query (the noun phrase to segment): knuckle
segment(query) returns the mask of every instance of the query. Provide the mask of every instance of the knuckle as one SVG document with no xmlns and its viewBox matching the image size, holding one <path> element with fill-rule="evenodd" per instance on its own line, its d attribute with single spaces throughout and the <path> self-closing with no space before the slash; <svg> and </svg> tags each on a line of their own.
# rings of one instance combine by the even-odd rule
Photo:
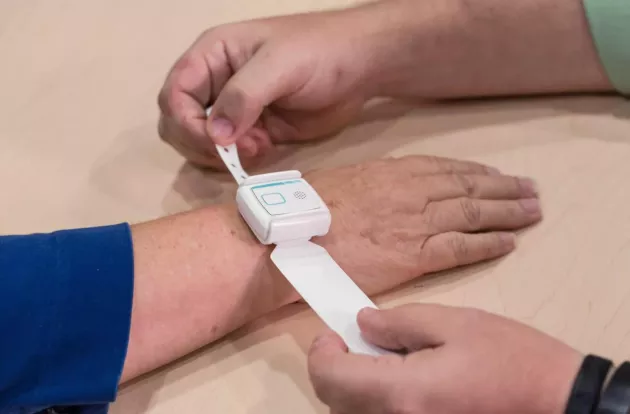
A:
<svg viewBox="0 0 630 414">
<path fill-rule="evenodd" d="M 209 28 L 203 31 L 198 38 L 196 42 L 202 42 L 205 44 L 211 43 L 215 41 L 228 38 L 234 35 L 238 30 L 242 28 L 242 23 L 228 23 L 224 24 L 221 24 L 217 26 Z"/>
<path fill-rule="evenodd" d="M 477 187 L 474 181 L 468 176 L 461 174 L 454 174 L 455 179 L 462 189 L 465 194 L 469 197 L 471 197 L 475 195 L 477 191 Z"/>
<path fill-rule="evenodd" d="M 204 62 L 203 56 L 195 52 L 187 52 L 177 60 L 171 69 L 163 86 L 158 95 L 157 101 L 159 108 L 164 115 L 172 116 L 176 113 L 177 105 L 182 99 L 178 100 L 178 96 L 182 95 L 182 80 L 187 76 L 182 74 L 191 68 L 194 72 L 196 67 L 200 66 L 200 62 Z"/>
<path fill-rule="evenodd" d="M 160 116 L 158 123 L 158 135 L 160 139 L 164 142 L 169 143 L 169 137 L 167 131 L 168 127 L 167 129 L 166 121 L 163 116 Z"/>
<path fill-rule="evenodd" d="M 487 243 L 483 248 L 483 257 L 488 259 L 493 257 L 497 254 L 495 253 L 500 250 L 498 242 L 498 240 L 496 240 L 496 236 L 492 236 L 495 240 L 491 243 Z"/>
<path fill-rule="evenodd" d="M 516 194 L 520 194 L 524 192 L 523 184 L 521 179 L 517 177 L 508 177 L 509 183 L 509 185 L 511 185 L 513 189 Z"/>
<path fill-rule="evenodd" d="M 176 96 L 177 92 L 176 88 L 172 85 L 165 85 L 161 90 L 158 95 L 158 99 L 157 100 L 159 108 L 162 114 L 169 117 L 173 115 L 173 106 L 172 104 Z"/>
<path fill-rule="evenodd" d="M 474 229 L 478 229 L 481 224 L 481 212 L 480 205 L 472 199 L 468 198 L 462 198 L 460 201 L 460 207 L 467 223 Z"/>
<path fill-rule="evenodd" d="M 508 235 L 505 235 L 500 233 L 496 233 L 492 235 L 492 242 L 488 243 L 488 248 L 491 253 L 499 252 L 503 252 L 510 248 L 514 246 L 514 239 Z"/>
<path fill-rule="evenodd" d="M 450 172 L 451 171 L 450 164 L 444 158 L 436 156 L 428 156 L 427 160 L 435 166 L 435 170 L 444 173 Z"/>
<path fill-rule="evenodd" d="M 436 218 L 440 211 L 438 203 L 429 199 L 428 197 L 423 197 L 416 201 L 418 202 L 416 208 L 420 207 L 420 212 L 423 224 L 429 229 L 433 229 Z"/>
<path fill-rule="evenodd" d="M 170 145 L 174 147 L 183 146 L 186 144 L 182 142 L 182 136 L 177 132 L 178 128 L 172 123 L 172 119 L 165 116 L 161 115 L 158 121 L 157 130 L 159 138 L 165 143 Z"/>
<path fill-rule="evenodd" d="M 448 244 L 456 263 L 464 263 L 468 261 L 469 253 L 469 248 L 463 235 L 459 234 L 449 240 Z"/>
<path fill-rule="evenodd" d="M 208 46 L 216 42 L 229 37 L 233 33 L 232 28 L 235 24 L 225 24 L 209 28 L 208 28 L 203 31 L 198 35 L 193 44 L 189 50 L 189 52 L 195 52 L 200 54 L 208 50 Z"/>
<path fill-rule="evenodd" d="M 222 105 L 224 109 L 228 113 L 232 111 L 236 113 L 242 110 L 262 108 L 262 100 L 255 94 L 251 92 L 251 89 L 239 84 L 228 84 L 224 92 Z"/>
<path fill-rule="evenodd" d="M 175 63 L 172 69 L 172 73 L 176 74 L 194 66 L 196 61 L 197 62 L 204 58 L 196 53 L 191 51 L 186 53 L 179 58 Z"/>
<path fill-rule="evenodd" d="M 195 42 L 199 42 L 204 40 L 221 31 L 223 26 L 216 26 L 218 27 L 214 27 L 206 29 L 200 33 Z"/>
</svg>

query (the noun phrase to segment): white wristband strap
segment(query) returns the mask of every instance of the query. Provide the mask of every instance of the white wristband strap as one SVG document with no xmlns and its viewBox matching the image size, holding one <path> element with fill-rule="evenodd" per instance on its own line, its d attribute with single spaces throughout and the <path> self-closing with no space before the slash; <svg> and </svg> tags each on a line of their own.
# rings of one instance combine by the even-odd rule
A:
<svg viewBox="0 0 630 414">
<path fill-rule="evenodd" d="M 249 176 L 244 170 L 241 165 L 236 144 L 232 144 L 226 147 L 216 145 L 217 150 L 221 158 L 225 164 L 231 174 L 239 185 L 243 183 Z"/>
<path fill-rule="evenodd" d="M 311 242 L 307 241 L 293 244 L 279 244 L 271 254 L 271 259 L 285 277 L 319 317 L 334 331 L 339 334 L 351 352 L 378 356 L 386 354 L 387 352 L 365 341 L 362 336 L 356 321 L 357 315 L 360 310 L 367 307 L 376 308 L 374 304 L 347 275 L 332 258 L 324 248 Z"/>
<path fill-rule="evenodd" d="M 390 353 L 365 341 L 361 335 L 356 319 L 359 311 L 366 307 L 377 308 L 374 304 L 336 263 L 324 248 L 309 241 L 311 237 L 325 235 L 330 227 L 330 212 L 313 188 L 303 179 L 298 171 L 287 171 L 249 177 L 242 167 L 234 144 L 227 147 L 217 146 L 218 153 L 239 185 L 237 203 L 240 213 L 260 241 L 265 244 L 275 243 L 277 246 L 271 254 L 272 261 L 291 284 L 328 327 L 341 336 L 351 352 L 378 356 Z"/>
<path fill-rule="evenodd" d="M 232 144 L 226 147 L 215 145 L 218 153 L 220 157 L 237 183 L 240 185 L 248 176 L 241 164 L 237 149 L 236 144 Z M 209 116 L 211 112 L 211 108 L 206 109 L 206 115 Z"/>
</svg>

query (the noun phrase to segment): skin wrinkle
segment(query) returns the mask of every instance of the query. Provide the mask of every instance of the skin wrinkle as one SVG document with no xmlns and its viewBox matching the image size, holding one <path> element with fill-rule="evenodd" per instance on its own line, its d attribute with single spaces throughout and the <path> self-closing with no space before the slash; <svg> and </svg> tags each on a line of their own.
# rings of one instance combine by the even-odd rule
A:
<svg viewBox="0 0 630 414">
<path fill-rule="evenodd" d="M 465 218 L 473 229 L 478 229 L 480 225 L 481 219 L 481 213 L 480 206 L 468 198 L 460 198 L 460 205 L 463 212 Z"/>
<path fill-rule="evenodd" d="M 204 103 L 207 106 L 214 103 L 224 85 L 227 80 L 234 75 L 235 71 L 230 58 L 229 58 L 225 42 L 221 41 L 216 43 L 210 54 L 204 55 L 204 60 L 209 74 L 210 86 L 210 95 L 207 102 Z M 219 72 L 212 69 L 212 61 L 215 60 L 219 62 L 224 61 L 228 64 L 225 65 L 225 73 L 216 73 Z M 221 79 L 221 83 L 218 78 L 219 74 L 223 76 L 227 75 L 225 79 Z"/>
<path fill-rule="evenodd" d="M 464 175 L 455 173 L 452 176 L 462 188 L 464 192 L 467 197 L 475 197 L 477 190 L 473 181 Z"/>
<path fill-rule="evenodd" d="M 220 36 L 218 41 L 222 46 L 222 50 L 227 58 L 226 61 L 230 70 L 230 73 L 235 74 L 241 68 L 259 51 L 262 46 L 261 41 L 255 41 L 253 45 L 250 47 L 243 48 L 238 42 L 232 42 L 226 33 L 225 37 Z"/>
</svg>

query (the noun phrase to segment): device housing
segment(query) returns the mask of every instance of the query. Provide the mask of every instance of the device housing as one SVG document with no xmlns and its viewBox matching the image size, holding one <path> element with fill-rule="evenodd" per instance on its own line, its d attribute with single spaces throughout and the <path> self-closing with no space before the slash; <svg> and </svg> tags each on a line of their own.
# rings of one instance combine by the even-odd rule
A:
<svg viewBox="0 0 630 414">
<path fill-rule="evenodd" d="M 308 240 L 315 236 L 322 236 L 328 233 L 331 222 L 331 215 L 329 209 L 311 185 L 303 179 L 299 171 L 285 171 L 248 177 L 238 188 L 236 198 L 238 209 L 240 213 L 260 242 L 266 245 L 302 240 Z"/>
</svg>

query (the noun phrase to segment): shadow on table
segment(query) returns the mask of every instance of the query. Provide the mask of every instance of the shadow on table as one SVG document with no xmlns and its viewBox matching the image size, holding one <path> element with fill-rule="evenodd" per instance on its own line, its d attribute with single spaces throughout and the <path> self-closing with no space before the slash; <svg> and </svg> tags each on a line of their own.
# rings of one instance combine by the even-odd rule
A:
<svg viewBox="0 0 630 414">
<path fill-rule="evenodd" d="M 297 169 L 303 172 L 318 168 L 331 168 L 381 158 L 404 147 L 454 132 L 490 126 L 506 125 L 531 120 L 564 116 L 571 113 L 600 115 L 607 114 L 620 119 L 630 119 L 630 101 L 608 96 L 574 96 L 576 97 L 522 98 L 515 100 L 470 100 L 428 105 L 416 102 L 394 101 L 380 101 L 368 106 L 357 122 L 335 137 L 306 144 L 284 146 L 273 163 L 254 171 L 248 171 L 253 174 L 280 170 Z M 172 186 L 173 192 L 186 201 L 190 207 L 198 207 L 215 202 L 232 201 L 235 187 L 231 177 L 226 173 L 197 168 L 184 162 Z M 511 140 L 507 136 L 501 144 L 503 149 L 515 149 L 530 145 L 540 144 L 540 139 L 550 139 L 533 137 L 526 142 Z M 164 200 L 164 207 L 169 212 L 169 200 L 174 196 L 167 194 Z M 474 152 L 474 143 L 470 143 L 470 150 Z"/>
<path fill-rule="evenodd" d="M 461 101 L 430 105 L 414 102 L 384 101 L 372 103 L 355 124 L 333 138 L 308 144 L 284 146 L 268 167 L 250 171 L 256 173 L 289 169 L 297 169 L 304 172 L 318 168 L 329 168 L 360 162 L 398 153 L 423 153 L 424 141 L 433 140 L 431 148 L 440 146 L 442 152 L 437 154 L 461 158 L 482 156 L 490 150 L 515 150 L 545 143 L 555 139 L 549 132 L 543 136 L 521 137 L 503 136 L 500 129 L 490 138 L 479 134 L 475 140 L 469 140 L 467 135 L 452 137 L 457 133 L 475 129 L 507 126 L 537 120 L 565 117 L 569 114 L 588 114 L 613 117 L 625 120 L 630 118 L 630 101 L 610 96 L 577 96 L 573 97 L 531 98 Z M 156 125 L 152 123 L 134 128 L 120 135 L 98 161 L 93 169 L 85 196 L 97 191 L 113 202 L 123 205 L 125 211 L 143 211 L 151 208 L 146 197 L 147 185 L 170 185 L 170 189 L 161 198 L 161 210 L 164 215 L 214 203 L 231 201 L 236 187 L 227 173 L 199 169 L 181 161 L 181 157 L 158 138 Z M 597 125 L 588 125 L 591 130 L 583 131 L 579 122 L 573 129 L 578 136 L 583 132 L 585 137 L 626 142 L 628 138 L 621 127 L 617 135 L 600 133 Z M 175 165 L 180 165 L 180 169 L 173 181 L 172 172 Z"/>
</svg>

